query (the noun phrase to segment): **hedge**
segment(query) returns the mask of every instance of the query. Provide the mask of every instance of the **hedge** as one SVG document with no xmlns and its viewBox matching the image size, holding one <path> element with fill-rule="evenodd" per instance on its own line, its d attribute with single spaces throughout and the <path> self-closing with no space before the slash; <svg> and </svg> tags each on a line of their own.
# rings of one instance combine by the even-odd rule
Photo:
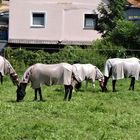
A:
<svg viewBox="0 0 140 140">
<path fill-rule="evenodd" d="M 20 70 L 24 69 L 33 64 L 38 63 L 42 63 L 51 64 L 56 63 L 67 62 L 71 64 L 78 63 L 90 63 L 94 65 L 95 65 L 102 70 L 103 70 L 104 65 L 105 61 L 109 58 L 116 57 L 124 57 L 125 51 L 122 46 L 113 46 L 115 45 L 111 43 L 104 40 L 98 40 L 95 42 L 90 46 L 83 48 L 82 48 L 78 46 L 65 46 L 62 50 L 61 48 L 58 52 L 50 53 L 46 51 L 40 50 L 28 50 L 20 48 L 14 49 L 7 47 L 4 51 L 4 55 L 11 63 L 15 68 Z"/>
</svg>

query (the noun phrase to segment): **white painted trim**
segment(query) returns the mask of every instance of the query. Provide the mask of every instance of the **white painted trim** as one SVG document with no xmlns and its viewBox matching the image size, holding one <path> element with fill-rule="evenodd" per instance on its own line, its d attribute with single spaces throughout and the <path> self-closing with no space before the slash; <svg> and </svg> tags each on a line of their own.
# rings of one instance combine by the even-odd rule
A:
<svg viewBox="0 0 140 140">
<path fill-rule="evenodd" d="M 36 11 L 34 10 L 30 12 L 30 27 L 35 28 L 46 28 L 47 26 L 47 11 Z M 44 26 L 40 25 L 33 25 L 33 13 L 37 13 L 44 14 L 44 19 L 45 17 L 44 22 Z"/>
</svg>

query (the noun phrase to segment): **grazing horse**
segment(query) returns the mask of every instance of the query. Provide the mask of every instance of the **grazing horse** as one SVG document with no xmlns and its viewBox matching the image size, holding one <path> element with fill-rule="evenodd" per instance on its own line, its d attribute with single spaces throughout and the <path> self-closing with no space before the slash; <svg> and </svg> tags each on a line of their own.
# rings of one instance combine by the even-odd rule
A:
<svg viewBox="0 0 140 140">
<path fill-rule="evenodd" d="M 104 86 L 103 91 L 107 91 L 107 86 L 106 88 L 108 80 L 111 76 L 112 74 L 112 88 L 113 92 L 115 92 L 115 88 L 116 80 L 123 79 L 125 77 L 129 77 L 131 78 L 130 87 L 129 85 L 129 90 L 134 90 L 135 80 L 138 80 L 140 72 L 140 60 L 134 57 L 130 58 L 123 59 L 119 58 L 108 59 L 105 64 L 104 75 Z"/>
<path fill-rule="evenodd" d="M 68 63 L 50 64 L 44 64 L 38 63 L 29 67 L 25 72 L 23 76 L 22 80 L 18 86 L 17 91 L 17 101 L 19 101 L 23 100 L 24 96 L 25 96 L 26 92 L 25 92 L 27 84 L 30 82 L 31 82 L 31 86 L 35 91 L 35 96 L 34 100 L 37 100 L 37 92 L 38 92 L 40 96 L 40 100 L 43 100 L 41 91 L 41 87 L 44 83 L 45 84 L 49 86 L 54 85 L 58 85 L 63 84 L 65 88 L 65 93 L 64 100 L 66 100 L 68 95 L 68 100 L 70 100 L 72 96 L 73 84 L 75 83 L 72 81 L 75 81 L 72 72 L 72 65 L 68 64 Z"/>
<path fill-rule="evenodd" d="M 92 86 L 95 87 L 95 80 L 98 80 L 100 85 L 101 89 L 103 89 L 104 77 L 104 76 L 100 70 L 95 66 L 91 64 L 75 64 L 71 65 L 73 66 L 73 73 L 75 77 L 78 82 L 75 86 L 76 89 L 78 90 L 81 86 L 81 82 L 85 80 L 86 82 L 86 89 L 87 87 L 88 80 L 91 80 L 92 82 Z"/>
<path fill-rule="evenodd" d="M 10 78 L 15 86 L 16 85 L 18 84 L 18 74 L 17 76 L 16 72 L 8 60 L 1 56 L 0 57 L 0 77 L 1 81 L 0 79 L 2 85 L 3 81 L 3 77 L 4 75 L 8 75 L 9 73 L 10 77 Z"/>
</svg>

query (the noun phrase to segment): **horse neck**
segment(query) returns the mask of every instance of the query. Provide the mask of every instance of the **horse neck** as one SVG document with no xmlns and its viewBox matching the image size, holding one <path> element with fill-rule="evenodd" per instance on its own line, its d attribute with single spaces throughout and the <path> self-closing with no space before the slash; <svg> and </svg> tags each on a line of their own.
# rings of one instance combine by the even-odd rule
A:
<svg viewBox="0 0 140 140">
<path fill-rule="evenodd" d="M 96 69 L 96 80 L 97 78 L 100 82 L 100 80 L 104 79 L 104 76 L 101 71 L 97 68 Z"/>
<path fill-rule="evenodd" d="M 4 73 L 7 74 L 16 74 L 15 70 L 14 69 L 8 60 L 5 59 L 4 64 Z"/>
<path fill-rule="evenodd" d="M 33 67 L 32 66 L 28 68 L 25 72 L 22 78 L 22 82 L 24 83 L 28 83 L 30 76 L 31 76 Z"/>
<path fill-rule="evenodd" d="M 97 68 L 96 69 L 96 78 L 98 79 L 100 86 L 103 92 L 104 86 L 104 76 L 101 71 Z"/>
<path fill-rule="evenodd" d="M 9 61 L 4 58 L 4 74 L 9 74 L 10 76 L 10 78 L 15 86 L 16 85 L 18 84 L 18 76 L 16 72 L 12 66 L 9 62 Z"/>
</svg>

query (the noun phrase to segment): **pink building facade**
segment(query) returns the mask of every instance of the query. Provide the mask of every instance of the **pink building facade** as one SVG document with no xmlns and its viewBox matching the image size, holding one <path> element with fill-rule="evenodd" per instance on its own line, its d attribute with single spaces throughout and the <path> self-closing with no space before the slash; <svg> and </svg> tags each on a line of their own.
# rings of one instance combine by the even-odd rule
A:
<svg viewBox="0 0 140 140">
<path fill-rule="evenodd" d="M 87 45 L 91 44 L 91 42 L 101 38 L 101 34 L 99 34 L 96 30 L 96 26 L 98 17 L 97 12 L 97 8 L 101 0 L 10 0 L 9 9 L 9 14 L 10 12 L 9 19 L 9 38 L 8 42 L 14 44 L 62 44 Z"/>
</svg>

